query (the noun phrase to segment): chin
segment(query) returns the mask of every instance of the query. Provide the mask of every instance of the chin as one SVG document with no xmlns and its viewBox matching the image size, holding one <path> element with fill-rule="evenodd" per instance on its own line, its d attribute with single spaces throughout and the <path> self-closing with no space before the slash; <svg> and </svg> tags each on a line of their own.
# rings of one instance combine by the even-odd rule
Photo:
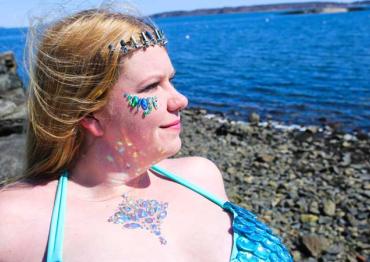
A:
<svg viewBox="0 0 370 262">
<path fill-rule="evenodd" d="M 163 150 L 162 153 L 163 154 L 165 155 L 165 158 L 168 158 L 173 156 L 177 154 L 181 149 L 182 143 L 180 137 L 177 137 L 179 138 L 173 140 L 173 141 L 163 144 L 162 149 Z"/>
</svg>

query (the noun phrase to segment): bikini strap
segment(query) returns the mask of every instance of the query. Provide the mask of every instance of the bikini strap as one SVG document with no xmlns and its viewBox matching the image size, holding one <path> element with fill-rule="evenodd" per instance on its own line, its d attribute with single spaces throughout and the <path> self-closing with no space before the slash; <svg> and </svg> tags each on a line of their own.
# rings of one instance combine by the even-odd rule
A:
<svg viewBox="0 0 370 262">
<path fill-rule="evenodd" d="M 223 208 L 225 201 L 218 199 L 217 197 L 203 189 L 178 176 L 165 170 L 157 165 L 155 165 L 151 167 L 151 169 L 167 177 L 184 186 L 192 190 L 208 199 L 216 204 L 222 208 Z"/>
<path fill-rule="evenodd" d="M 68 173 L 65 169 L 60 177 L 58 183 L 57 191 L 55 199 L 50 228 L 49 235 L 47 250 L 47 257 L 46 261 L 49 262 L 62 261 L 63 242 L 64 234 L 64 225 L 66 205 L 67 187 L 68 177 Z"/>
</svg>

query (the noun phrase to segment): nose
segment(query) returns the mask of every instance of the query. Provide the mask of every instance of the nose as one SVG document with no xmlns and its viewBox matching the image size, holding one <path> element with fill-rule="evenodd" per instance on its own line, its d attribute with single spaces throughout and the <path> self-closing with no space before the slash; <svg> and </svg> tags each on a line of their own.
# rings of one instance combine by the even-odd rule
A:
<svg viewBox="0 0 370 262">
<path fill-rule="evenodd" d="M 168 107 L 168 111 L 173 112 L 179 111 L 187 107 L 188 103 L 188 98 L 179 92 L 174 88 L 173 87 L 173 92 L 171 92 L 171 96 L 169 97 L 167 107 Z"/>
</svg>

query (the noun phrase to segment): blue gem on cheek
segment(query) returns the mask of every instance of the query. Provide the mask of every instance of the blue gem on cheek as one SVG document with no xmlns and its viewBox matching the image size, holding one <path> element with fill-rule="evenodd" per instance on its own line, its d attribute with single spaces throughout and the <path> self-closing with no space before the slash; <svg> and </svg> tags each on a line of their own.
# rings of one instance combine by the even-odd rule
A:
<svg viewBox="0 0 370 262">
<path fill-rule="evenodd" d="M 140 103 L 141 101 L 141 106 L 143 110 L 146 110 L 148 107 L 148 103 L 146 99 L 141 99 Z"/>
</svg>

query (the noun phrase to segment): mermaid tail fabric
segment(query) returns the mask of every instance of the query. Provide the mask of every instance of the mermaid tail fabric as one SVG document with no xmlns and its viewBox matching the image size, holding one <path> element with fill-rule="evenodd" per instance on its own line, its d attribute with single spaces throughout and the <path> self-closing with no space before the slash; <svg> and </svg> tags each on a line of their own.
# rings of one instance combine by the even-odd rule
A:
<svg viewBox="0 0 370 262">
<path fill-rule="evenodd" d="M 257 219 L 256 215 L 249 211 L 228 201 L 223 204 L 223 209 L 232 212 L 234 217 L 232 226 L 234 233 L 233 249 L 230 261 L 233 262 L 243 262 L 245 261 L 252 262 L 256 261 L 261 262 L 269 261 L 273 262 L 277 261 L 282 262 L 292 262 L 293 258 L 282 242 L 281 239 L 274 235 L 273 234 L 271 229 Z"/>
</svg>

